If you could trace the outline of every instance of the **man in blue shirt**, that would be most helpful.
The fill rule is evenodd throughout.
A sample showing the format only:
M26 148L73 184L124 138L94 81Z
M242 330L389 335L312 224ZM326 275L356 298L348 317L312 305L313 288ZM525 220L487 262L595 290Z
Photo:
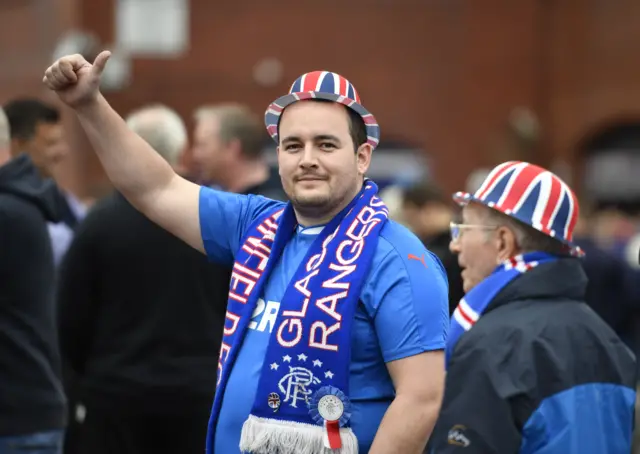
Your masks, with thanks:
M278 144L278 162L284 189L292 203L285 204L257 196L235 195L198 186L179 177L138 137L129 130L96 89L109 54L103 51L92 65L78 55L61 58L48 69L43 80L67 104L73 107L114 185L146 216L214 260L233 267L227 317L219 364L218 389L211 417L208 450L219 454L293 452L302 448L313 454L342 447L341 453L422 453L440 407L444 377L444 348L448 323L447 283L440 263L409 231L387 219L388 211L376 196L376 185L364 178L380 133L374 117L364 109L352 84L337 74L325 72L308 73L296 81L289 94L272 103L266 113L267 130ZM301 310L293 310L291 301L299 301Z

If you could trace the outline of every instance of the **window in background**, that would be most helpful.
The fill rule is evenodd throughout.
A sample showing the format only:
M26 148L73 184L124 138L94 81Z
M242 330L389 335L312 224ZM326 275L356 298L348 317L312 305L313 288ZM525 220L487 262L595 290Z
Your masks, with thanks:
M118 48L132 56L144 56L172 58L179 56L187 50L189 45L189 0L116 0L116 43Z

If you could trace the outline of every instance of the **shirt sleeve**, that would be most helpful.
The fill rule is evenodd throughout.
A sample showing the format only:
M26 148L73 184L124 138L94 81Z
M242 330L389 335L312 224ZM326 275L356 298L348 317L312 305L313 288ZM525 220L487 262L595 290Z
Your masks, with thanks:
M206 253L210 261L229 266L233 264L235 253L240 246L240 242L247 229L256 218L268 210L276 208L283 203L260 196L236 194L212 189L204 186L200 189L199 204L199 215L202 238Z
M400 250L393 249L389 251L370 274L363 296L363 302L373 318L376 332L384 361L388 362L415 355L428 351L444 349L449 324L448 309L448 288L445 275L438 259L430 253L416 240L416 248L412 250L413 254Z

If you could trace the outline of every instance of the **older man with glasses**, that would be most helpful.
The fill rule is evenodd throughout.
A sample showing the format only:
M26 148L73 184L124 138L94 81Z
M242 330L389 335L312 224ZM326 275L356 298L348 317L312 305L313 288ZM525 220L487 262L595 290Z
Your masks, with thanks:
M453 314L446 351L447 376L443 405L430 445L430 453L498 454L521 453L569 454L586 453L608 454L630 452L635 400L635 358L615 334L584 302L587 280L579 259L583 252L571 242L578 215L578 201L570 188L554 174L540 167L525 162L506 162L495 168L475 194L458 193L453 197L463 208L463 224L451 224L451 250L459 255L465 295Z

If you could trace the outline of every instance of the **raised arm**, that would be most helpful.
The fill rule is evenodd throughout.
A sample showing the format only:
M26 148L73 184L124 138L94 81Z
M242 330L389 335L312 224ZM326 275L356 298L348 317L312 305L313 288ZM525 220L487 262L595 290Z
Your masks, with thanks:
M110 52L102 52L91 65L80 54L62 57L46 70L43 82L60 97L63 102L75 110L80 122L112 183L136 208L154 222L200 251L204 252L199 219L199 186L188 181L176 174L168 163L161 157L142 139L128 128L125 122L111 107L99 91L101 74L110 56Z

